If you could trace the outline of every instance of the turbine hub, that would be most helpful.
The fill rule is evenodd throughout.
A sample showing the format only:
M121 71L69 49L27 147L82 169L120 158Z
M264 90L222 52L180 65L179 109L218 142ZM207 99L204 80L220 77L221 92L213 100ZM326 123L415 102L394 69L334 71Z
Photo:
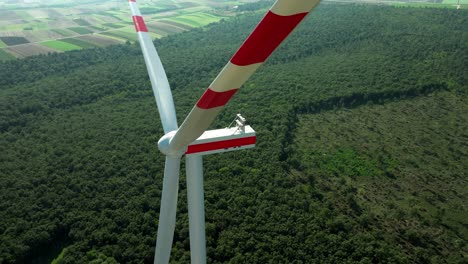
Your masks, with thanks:
M175 130L167 133L159 139L158 144L158 148L164 155L169 156L181 156L185 153L186 149L178 150L171 149L170 144L171 141L175 134L176 134L177 130Z

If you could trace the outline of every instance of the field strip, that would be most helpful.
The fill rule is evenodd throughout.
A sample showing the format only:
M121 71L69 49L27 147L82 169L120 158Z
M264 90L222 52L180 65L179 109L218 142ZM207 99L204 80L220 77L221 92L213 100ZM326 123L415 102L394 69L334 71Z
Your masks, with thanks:
M0 49L3 49L9 47L14 47L27 45L34 44L38 44L49 41L59 41L65 39L74 38L82 36L97 35L105 36L107 37L121 40L123 38L120 38L114 35L113 37L109 35L103 34L102 33L110 32L108 33L110 33L118 31L123 31L128 30L129 27L134 27L130 25L119 28L111 29L110 29L99 31L84 34L74 35L73 37L69 37L65 36L60 38L54 38L45 40L37 41L32 41L28 43L21 44L17 44L4 47L0 44ZM152 19L146 22L149 24L153 22L164 22L160 20L162 19ZM174 23L170 26L180 28L180 31L184 31L188 29L186 28L178 27L174 25L176 23ZM162 35L156 33L152 35L155 36L160 36ZM171 20L169 20L165 22L169 22ZM179 23L175 21L174 21L172 21L177 23ZM136 34L135 32L135 36L137 36ZM188 24L183 24L186 25Z
M18 44L4 47L0 47L0 49L11 47L23 46L31 44L39 44L44 42L53 41L58 41L71 38L75 38L83 36L94 35L98 35L104 32L115 31L119 30L117 29L111 29L113 30L108 30L97 32L90 33L86 34L77 35L70 37L57 38L46 40L31 42L22 44Z
M40 43L38 43L42 45L56 50L63 51L78 50L82 49L81 47L73 44L57 40L48 40L50 41L45 41Z

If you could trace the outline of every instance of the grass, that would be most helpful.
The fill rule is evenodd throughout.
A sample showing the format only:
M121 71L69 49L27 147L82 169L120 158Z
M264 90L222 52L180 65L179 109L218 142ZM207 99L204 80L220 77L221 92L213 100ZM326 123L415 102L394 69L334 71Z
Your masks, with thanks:
M88 27L97 31L104 31L107 29L103 27L94 26L90 26Z
M179 23L174 21L164 20L160 20L160 22L183 29L188 30L192 29L193 27L186 24Z
M11 54L7 52L3 49L0 49L0 61L15 59L15 57Z
M392 4L395 6L406 7L429 8L446 8L455 9L457 4L458 4L458 0L443 0L442 3L419 2L399 3ZM462 8L466 8L468 5L468 0L460 0L459 3L462 7Z
M90 24L90 23L83 19L79 18L77 19L73 19L73 23L74 22L80 26L89 26Z
M119 30L114 30L112 31L103 32L100 34L108 36L116 37L123 40L127 40L134 41L138 40L138 37L135 31L130 32Z
M421 8L457 8L454 6L445 4L437 3L396 3L391 5L398 7L404 7Z
M167 20L176 22L184 24L195 27L198 27L206 25L221 20L221 17L215 16L211 14L200 12L202 13L196 13L183 15L174 17L166 18L165 19Z
M65 39L61 39L62 42L64 42L72 44L78 46L82 48L91 48L100 47L100 46L83 40L75 38L69 38Z
M125 27L122 24L118 23L106 23L102 24L102 25L109 28L113 28L115 29Z
M52 260L51 264L57 264L61 263L65 253L66 249L65 247L56 258Z
M181 27L176 26L166 22L171 22L169 21L161 21L159 22L147 24L148 28L151 32L155 32L157 34L163 35L167 35L172 33L176 33L184 31L185 30Z
M446 4L450 4L454 5L458 4L458 1L460 5L466 5L468 4L468 0L443 0L443 2L441 3Z
M140 8L140 11L142 15L155 14L161 12L169 11L178 9L174 6L171 8L164 9L152 7L146 7Z
M121 39L114 37L107 36L99 34L91 34L89 35L84 35L79 37L78 39L86 41L99 46L102 47L104 46L118 44L123 42L122 39Z
M57 50L62 51L66 51L77 50L82 49L82 47L69 43L61 41L54 40L52 41L41 42L40 44L47 47Z
M4 42L0 40L0 48L3 48L8 46L4 43Z
M0 26L0 31L4 31L2 32L9 31L20 31L24 29L25 28L30 28L33 30L48 30L49 28L48 23L46 22L28 22L30 23L16 24L18 23L13 24L9 24L2 26Z
M82 35L85 34L89 34L94 32L89 29L85 27L71 27L69 28L68 29L73 31L77 33Z
M52 31L57 33L65 37L73 36L73 34L68 31L64 29L52 29Z

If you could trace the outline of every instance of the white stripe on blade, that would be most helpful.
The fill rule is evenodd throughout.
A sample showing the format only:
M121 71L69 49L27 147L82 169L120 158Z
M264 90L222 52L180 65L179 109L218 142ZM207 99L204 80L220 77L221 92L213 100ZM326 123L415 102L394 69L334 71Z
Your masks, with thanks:
M155 97L164 131L165 134L171 131L176 130L178 126L175 111L172 95L166 75L160 59L148 33L144 32L139 32L138 34L142 50L150 79Z
M136 2L129 2L130 8L133 16L141 16L141 13L138 8Z
M258 63L246 66L239 66L232 64L230 61L223 69L220 73L212 83L209 88L210 88L214 91L218 92L222 92L234 89L240 88L245 81L262 65L262 63Z

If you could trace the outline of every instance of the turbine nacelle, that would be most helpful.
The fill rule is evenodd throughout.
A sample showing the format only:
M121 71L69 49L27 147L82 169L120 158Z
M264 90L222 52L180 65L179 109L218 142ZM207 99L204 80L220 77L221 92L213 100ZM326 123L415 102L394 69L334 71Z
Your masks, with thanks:
M182 149L175 149L171 143L174 136L177 132L177 130L172 131L164 135L158 142L158 149L167 156L178 157L182 156L183 154L192 155L204 155L239 150L254 147L256 142L256 135L254 129L250 126L246 124L246 119L239 114L238 114L233 122L235 126L226 128L206 131L197 139L188 146Z

